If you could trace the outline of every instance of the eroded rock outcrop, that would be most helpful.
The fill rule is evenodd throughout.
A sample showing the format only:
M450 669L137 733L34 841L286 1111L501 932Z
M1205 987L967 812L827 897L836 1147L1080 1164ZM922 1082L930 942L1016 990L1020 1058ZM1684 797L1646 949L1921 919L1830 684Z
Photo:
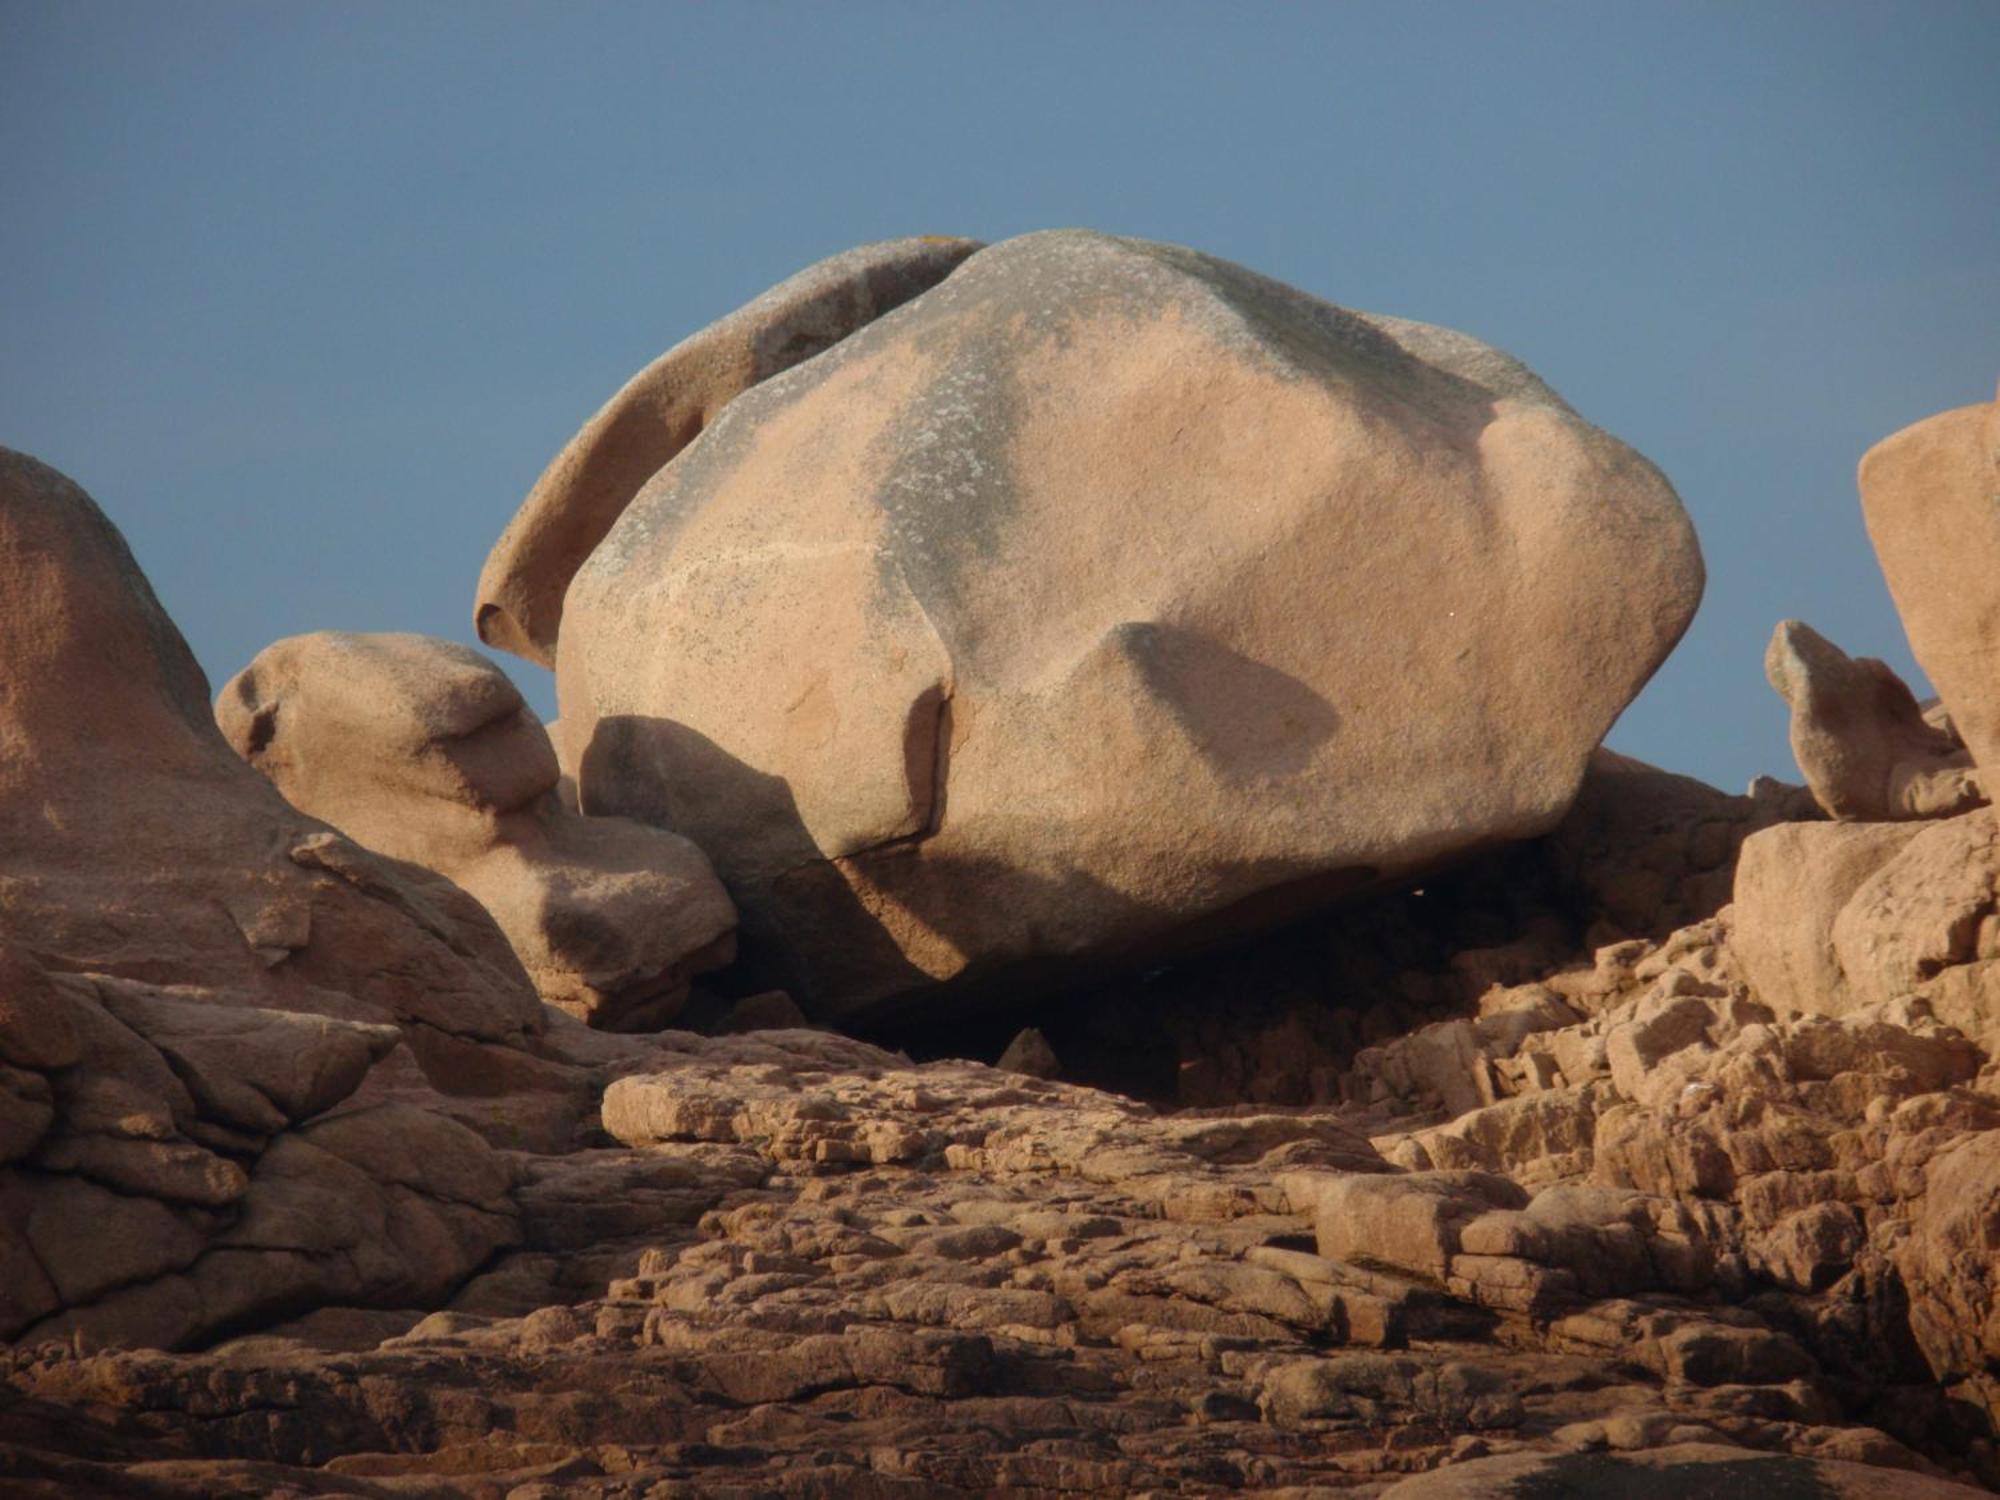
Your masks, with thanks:
M1773 644L1815 795L1762 780L1740 799L1598 749L1584 735L1674 631L1677 512L1650 474L1501 356L1441 331L1350 317L1189 253L1071 234L1000 246L879 247L814 271L634 382L551 471L500 566L504 629L547 644L570 549L645 571L689 659L642 683L686 693L687 725L569 712L561 726L576 786L744 791L747 859L790 847L871 906L859 973L946 953L951 976L1038 953L1011 1011L969 1020L949 992L912 1056L820 1030L780 991L700 995L678 1031L616 1036L541 1007L493 918L433 864L488 899L542 985L595 1012L672 1000L692 939L666 903L685 842L567 808L552 747L501 676L471 652L409 637L311 637L275 646L225 692L219 715L240 750L364 847L285 803L216 736L201 676L108 522L60 475L0 454L0 1338L0 1491L20 1495L733 1496L1736 1493L1945 1497L2000 1483L2000 816L1956 805L1906 689L1792 626ZM1379 517L1391 474L1458 570L1505 542L1520 570L1480 580L1372 669L1345 667L1311 610L1272 624L1289 576L1245 537L1325 571L1337 519ZM1339 868L1375 889L1264 939L1025 1002L1037 976L1232 924L1222 894L1318 900ZM1468 804L1456 761L1403 723L1400 795L1351 803L1370 864L1313 865L1312 788L1366 792L1384 705L1420 710L1506 774ZM1528 627L1572 633L1587 650L1553 708L1500 659ZM1385 890L1457 808L1488 836L1550 825L1553 830ZM1130 518L1143 498L1207 536L1225 588L1196 587ZM799 754L797 798L718 759L730 705L753 752ZM1664 538L1637 599L1597 599L1592 567ZM810 669L775 710L740 665L762 649ZM1302 413L1353 442L1300 460L1267 425ZM572 665L612 601L572 592L559 664ZM1411 697L1455 678L1433 643L1464 647L1486 697ZM1105 595L1063 570L1110 541L1129 565ZM808 583L839 606L788 637L772 623ZM1050 576L1022 567L1015 527L1056 540ZM1510 712L1534 710L1545 745L1510 760ZM1062 435L1120 430L1115 472ZM953 925L977 894L1000 905L998 930ZM810 898L802 953L842 930ZM980 528L941 526L936 477ZM1003 750L1051 771L1029 796ZM1341 710L1324 724L1267 674ZM1062 890L1019 885L1021 871L1074 871ZM1052 494L1111 496L1062 515Z
M1948 1419L1924 1353L1892 1335L1898 1226L1938 1248L1912 1284L1954 1331L1988 1293L1977 1202L1955 1189L1949 1230L1928 1234L1932 1201L1969 1123L1963 1040L1820 1021L1793 1033L1747 1017L1726 983L1716 929L1651 953L1656 979L1595 1017L1614 1035L1637 1025L1656 1067L1691 1052L1689 1078L1771 1057L1788 1091L1770 1120L1719 1097L1743 1162L1817 1134L1852 1178L1807 1159L1770 1161L1710 1195L1634 1183L1635 1135L1598 1130L1609 1154L1530 1191L1501 1167L1399 1170L1368 1142L1356 1111L1161 1115L1117 1097L959 1062L921 1064L824 1032L707 1039L667 1032L605 1096L605 1125L630 1149L539 1160L523 1197L525 1232L541 1247L624 1247L627 1270L554 1306L526 1251L465 1286L447 1312L320 1315L200 1355L20 1353L10 1372L13 1430L35 1433L11 1472L89 1489L138 1461L165 1495L370 1483L455 1495L546 1484L570 1495L955 1494L1166 1491L1199 1495L1320 1486L1369 1495L1422 1471L1617 1476L1595 1453L1679 1476L1699 1460L1745 1474L1850 1481L1871 1465L1885 1493L1966 1494L1911 1445L1934 1445ZM1661 1027L1651 997L1704 1005L1707 1025ZM1897 1104L1871 1127L1863 1101L1883 1078ZM1938 1371L1984 1356L1955 1333ZM1664 1118L1604 1083L1612 1110Z
M497 920L544 1000L596 1026L656 1030L676 1012L692 975L733 957L735 912L704 855L684 838L620 818L582 818L557 794L558 766L547 734L504 673L473 651L428 636L323 632L276 642L226 685L216 701L216 719L232 745L297 807L334 825L373 851L436 871L476 897Z
M77 486L27 456L0 450L0 615L6 633L0 706L0 933L59 970L100 972L157 984L197 984L255 992L273 1006L426 1028L483 1043L515 1040L541 1029L543 1013L504 939L477 903L427 871L377 858L291 806L235 756L214 729L203 675L112 525Z
M228 750L208 717L206 681L113 527L77 486L26 456L0 453L0 924L0 1338L67 1336L175 1347L225 1328L330 1301L437 1299L518 1233L507 1167L415 1060L450 1051L459 1061L443 1083L475 1094L492 1086L482 1058L527 1048L544 1026L543 1011L496 927L471 898L425 871L380 859L291 807ZM393 1054L401 1086L379 1078Z
M1833 1014L1914 998L1989 1047L2000 1042L2000 821L1989 807L1959 817L1917 824L1800 824L1764 831L1746 841L1738 873L1736 912L1739 956L1751 983L1774 1003L1803 1011Z
M569 585L557 662L563 728L585 811L632 815L686 832L714 856L773 975L820 1015L848 1014L951 981L976 982L1033 959L1050 972L1213 937L1498 841L1546 832L1575 798L1590 750L1685 628L1703 584L1694 534L1669 486L1644 459L1579 418L1520 364L1460 333L1344 311L1190 250L1068 231L1027 236L974 254L938 285L796 368L749 388L635 494Z
M1787 619L1777 626L1764 659L1767 678L1791 708L1790 739L1793 752L1820 807L1832 818L1854 821L1885 821L1953 816L1988 801L1968 753L1956 734L1932 724L1910 690L1886 663L1874 658L1853 659L1803 623Z

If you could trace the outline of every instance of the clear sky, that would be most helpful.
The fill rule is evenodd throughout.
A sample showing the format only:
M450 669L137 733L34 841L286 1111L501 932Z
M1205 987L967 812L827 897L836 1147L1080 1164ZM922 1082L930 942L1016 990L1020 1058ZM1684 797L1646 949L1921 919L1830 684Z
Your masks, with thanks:
M1683 646L1610 736L1615 748L1736 788L1757 772L1792 774L1781 707L1759 668L1771 625L1788 614L1915 675L1860 522L1852 469L1871 442L1928 413L1992 397L2000 353L2000 0L1771 3L1060 3L587 4L0 0L0 439L68 471L113 515L217 684L274 638L316 628L419 630L469 641L472 588L486 551L542 467L593 409L650 357L799 267L855 243L922 231L1000 237L1065 224L1185 243L1239 261L1339 303L1460 327L1523 357L1583 412L1662 465L1696 520L1710 565L1709 597ZM503 657L538 706L553 711L547 675Z

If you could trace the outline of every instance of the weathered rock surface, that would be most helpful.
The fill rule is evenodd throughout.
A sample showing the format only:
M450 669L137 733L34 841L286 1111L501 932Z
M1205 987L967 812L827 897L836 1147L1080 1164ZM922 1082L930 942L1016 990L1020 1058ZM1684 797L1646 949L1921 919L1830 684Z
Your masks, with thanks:
M965 239L930 235L863 246L820 262L773 288L742 309L677 345L627 383L552 462L489 556L478 585L475 620L481 639L546 666L553 665L566 590L576 570L609 530L635 491L707 427L727 403L755 384L803 362L943 279L981 245Z
M1604 1451L1613 1431L1625 1438L1643 1424L1611 1424L1577 1453L1560 1455L1524 1454L1476 1459L1439 1472L1408 1479L1384 1491L1384 1500L1483 1500L1502 1495L1548 1500L1600 1500L1604 1497L1808 1496L1815 1500L1951 1500L1985 1492L1965 1485L1909 1472L1898 1473L1838 1459L1754 1454L1697 1440L1631 1453Z
M1752 987L1770 1004L1781 1009L1837 1015L1883 997L1863 976L1849 977L1834 946L1834 924L1857 890L1920 834L1921 823L1833 823L1811 822L1779 825L1744 841L1737 866L1734 894L1734 953Z
M2000 821L1989 807L1957 817L1923 824L1797 824L1760 832L1745 842L1738 872L1736 915L1738 957L1751 984L1775 1006L1834 1015L1913 998L1989 1047L2000 1042Z
M477 903L427 871L379 859L289 805L231 752L213 726L204 677L115 530L82 490L36 460L0 449L0 616L6 631L0 674L0 934L56 970L98 972L151 983L204 985L253 992L274 1008L316 1011L364 1022L397 1022L477 1041L511 1041L541 1029L543 1013L503 937Z
M1462 334L1348 312L1192 251L1065 230L981 250L937 286L798 367L748 389L637 492L570 584L557 663L563 727L585 811L632 815L686 832L714 856L773 975L818 1015L848 1014L953 979L973 984L1025 962L1074 967L1240 929L1318 899L1554 826L1576 795L1590 750L1685 628L1703 585L1695 537L1669 485L1644 459L1580 419L1520 364Z
M1793 752L1820 807L1841 820L1878 821L1952 816L1988 801L1962 741L1929 722L1911 691L1885 662L1872 658L1853 659L1803 623L1788 619L1777 626L1765 657L1766 676L1791 708L1790 738Z
M2000 768L2000 509L1992 501L2000 489L2000 400L1935 415L1881 441L1862 458L1858 477L1867 529L1916 658L1936 688L1978 766Z
M0 1317L0 1337L114 1339L172 1347L321 1301L435 1300L518 1234L507 1165L467 1123L494 1082L482 1059L535 1046L545 1015L490 917L460 891L424 871L378 858L291 807L228 750L209 719L206 682L113 527L80 489L32 458L0 451L0 849ZM431 1079L421 1059L455 1057Z
M919 1064L825 1032L635 1041L604 1101L604 1124L625 1149L526 1159L518 1167L524 1246L464 1287L444 1313L330 1311L195 1355L19 1350L0 1417L7 1476L22 1486L178 1495L243 1493L865 1495L1168 1491L1201 1495L1310 1486L1369 1496L1419 1473L1595 1475L1714 1462L1739 1475L1859 1482L1852 1467L1876 1466L1882 1493L1953 1494L1921 1448L1966 1447L1934 1381L1987 1357L1963 1335L1992 1288L1979 1203L1960 1182L1992 1175L1969 1129L1997 1104L1968 1088L1972 1049L1944 1033L1819 1021L1791 1031L1750 1019L1727 984L1720 928L1651 953L1652 983L1583 1025L1639 1026L1653 997L1700 1000L1708 1023L1654 1066L1779 1067L1789 1092L1768 1119L1732 1106L1717 1138L1741 1168L1714 1196L1677 1199L1629 1181L1634 1161L1681 1161L1673 1149L1634 1156L1632 1129L1599 1135L1601 1158L1532 1193L1498 1171L1398 1170L1367 1143L1364 1111L1158 1115L1118 1097L958 1062ZM1893 1336L1895 1247L1917 1237L1930 1249L1910 1283L1946 1330L1935 1356ZM1613 1091L1609 1110L1680 1128Z
M1573 1002L1532 983L1547 978L1571 994L1621 982L1597 957L1635 953L1729 904L1739 848L1750 834L1790 819L1820 817L1805 788L1763 781L1752 796L1736 796L1601 749L1593 755L1578 802L1551 835L1474 857L1411 888L1358 896L1247 943L1150 969L992 1017L943 1016L883 1033L918 1055L999 1057L1024 1022L1044 1035L1066 1078L1182 1107L1390 1103L1418 1114L1444 1106L1467 1110L1496 1099L1494 1074L1548 1065L1545 1056L1512 1051L1526 1032L1574 1022Z
M322 632L283 640L267 648L221 690L215 717L232 746L301 810L327 821L375 852L434 870L477 898L499 923L544 1000L592 1024L615 1029L659 1028L678 1010L691 974L728 962L734 951L735 912L702 852L677 835L619 818L582 818L557 793L558 769L548 735L504 673L477 653L433 637Z

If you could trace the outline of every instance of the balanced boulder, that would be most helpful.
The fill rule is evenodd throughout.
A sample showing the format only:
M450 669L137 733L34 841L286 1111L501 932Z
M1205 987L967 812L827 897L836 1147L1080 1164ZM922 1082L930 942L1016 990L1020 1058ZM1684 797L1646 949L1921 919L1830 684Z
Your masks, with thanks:
M1704 581L1695 535L1669 484L1644 458L1581 419L1520 363L1464 334L1341 310L1223 261L1174 247L1067 230L1026 236L973 254L937 286L733 400L636 492L569 585L556 661L563 730L585 812L632 815L688 834L715 858L768 974L825 1016L1036 963L1049 976L1182 947L1554 825L1576 794L1590 752L1687 626ZM600 436L588 428L562 463L582 467Z
M1862 458L1859 475L1862 506L1869 534L1916 658L1932 681L1977 766L2000 769L2000 503L2000 400L1934 415L1881 441Z
M405 634L362 635L327 632L289 638L267 648L221 691L215 715L230 743L296 806L335 825L372 850L440 872L479 899L499 922L544 1000L596 1025L616 1029L657 1028L679 1008L690 974L733 957L735 911L701 851L680 836L619 818L582 818L558 796L558 766L547 734L504 673L474 651L436 638Z

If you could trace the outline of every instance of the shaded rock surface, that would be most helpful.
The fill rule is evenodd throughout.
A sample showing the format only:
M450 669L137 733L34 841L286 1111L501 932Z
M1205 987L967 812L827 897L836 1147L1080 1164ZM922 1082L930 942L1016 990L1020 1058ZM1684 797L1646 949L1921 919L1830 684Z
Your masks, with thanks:
M913 994L938 1012L958 1007L939 982L1002 984L1248 930L1348 891L1553 827L1575 798L1590 750L1685 628L1703 585L1694 535L1669 485L1643 458L1580 419L1522 365L1460 333L1334 308L1229 264L1173 247L1063 230L980 250L934 287L799 366L747 389L635 493L569 585L557 663L562 728L584 811L631 815L685 832L711 853L744 914L746 949L814 1015L849 1016Z
M1593 755L1577 802L1552 834L1473 857L1413 888L1357 898L1244 944L1086 987L1018 985L1009 1011L882 1026L871 1035L923 1057L1000 1056L1024 1021L1043 1034L1067 1078L1135 1095L1162 1105L1204 1107L1246 1102L1291 1106L1394 1101L1416 1112L1450 1103L1461 1109L1496 1098L1486 1073L1532 1065L1507 1055L1482 1055L1477 1028L1520 1036L1518 1019L1478 1017L1483 996L1563 971L1594 972L1599 950L1618 953L1620 943L1658 939L1712 915L1730 902L1740 848L1750 833L1819 814L1805 788L1764 781L1753 796L1736 796L1602 749ZM1356 1069L1363 1053L1406 1037L1391 1074Z
M477 653L433 637L322 632L276 642L226 685L216 703L216 719L233 747L302 811L323 818L375 852L436 871L479 900L498 922L543 999L594 1025L635 1030L664 1025L685 998L690 974L721 965L733 957L735 912L703 853L682 837L620 818L581 818L557 795L558 769L548 735L506 676Z

